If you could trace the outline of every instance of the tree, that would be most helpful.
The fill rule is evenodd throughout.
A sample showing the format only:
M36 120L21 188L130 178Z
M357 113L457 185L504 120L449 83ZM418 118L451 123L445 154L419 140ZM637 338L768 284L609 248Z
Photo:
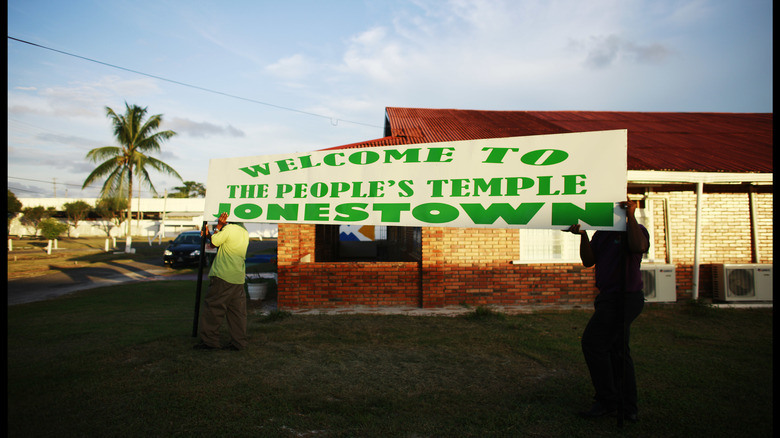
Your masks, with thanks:
M68 219L73 225L74 229L78 227L79 222L86 217L92 209L90 205L83 201L79 200L70 203L66 203L63 205L66 215ZM70 228L67 229L68 237L70 237Z
M61 222L54 218L50 217L41 221L40 224L41 233L46 239L51 240L57 239L62 233L69 229L68 225Z
M15 195L12 191L8 190L8 226L10 231L10 226L11 222L22 210L22 203L17 199Z
M35 230L35 235L36 237L40 229L40 225L43 220L49 218L55 212L53 207L45 208L41 206L37 206L35 207L31 207L23 208L22 211L23 216L20 220L21 223L27 225L32 225Z
M175 198L205 197L206 190L204 184L191 181L183 181L184 186L180 187L173 187L177 192L173 193L168 196Z
M95 211L98 216L109 222L106 226L105 231L109 237L111 229L110 225L120 226L122 212L126 209L128 200L122 197L106 197L98 200L96 204Z
M106 179L101 189L101 197L124 197L128 200L127 209L127 225L126 236L130 236L130 226L132 210L133 175L137 176L140 182L146 185L153 193L157 194L149 176L148 167L158 171L181 179L180 175L169 165L146 154L160 152L161 144L175 135L174 130L158 131L162 122L162 115L153 115L144 121L147 111L146 107L142 108L136 105L131 106L125 103L126 109L124 115L117 114L110 107L106 107L107 117L111 119L115 136L119 146L106 146L90 150L86 157L94 163L100 163L85 180L82 189L104 176Z

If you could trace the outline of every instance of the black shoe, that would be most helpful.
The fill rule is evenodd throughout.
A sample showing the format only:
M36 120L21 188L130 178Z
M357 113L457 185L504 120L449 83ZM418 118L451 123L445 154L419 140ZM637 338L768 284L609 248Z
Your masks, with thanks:
M227 345L229 346L223 347L223 350L237 351L241 351L241 349L232 344Z
M193 346L193 349L198 350L218 350L221 348L217 347L213 347L206 344L202 342L199 343Z
M594 402L590 410L586 411L582 411L577 414L584 418L597 418L616 413L617 409L615 406L604 405L598 402Z

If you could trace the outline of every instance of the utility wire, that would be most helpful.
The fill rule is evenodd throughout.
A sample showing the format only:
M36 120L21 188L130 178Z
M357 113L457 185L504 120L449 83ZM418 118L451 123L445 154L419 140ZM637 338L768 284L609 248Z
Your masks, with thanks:
M381 126L336 118L320 114L309 112L243 97L198 86L138 71L89 58L27 41L8 36L8 39L63 54L117 69L145 76L183 86L215 94L275 108L330 120L332 125L336 126L339 121L376 128L384 128Z
M64 186L69 186L78 188L83 191L87 189L81 187L83 186L76 184L72 184L59 182L40 180L20 177L8 176L9 179L24 180L24 181L37 182L47 184L59 185ZM40 192L35 192L30 190L20 189L22 188L9 187L9 189L28 191L35 193L42 193ZM154 194L149 190L141 189L141 193Z
M48 181L40 180L25 178L9 176L7 177L9 178L28 181L39 182L50 184L52 184L52 181ZM64 183L60 182L56 182L56 184L67 186L77 187L81 188L81 186L80 185Z
M9 186L8 189L8 190L17 191L21 191L39 194L43 194L43 192L25 189L17 187L13 187Z

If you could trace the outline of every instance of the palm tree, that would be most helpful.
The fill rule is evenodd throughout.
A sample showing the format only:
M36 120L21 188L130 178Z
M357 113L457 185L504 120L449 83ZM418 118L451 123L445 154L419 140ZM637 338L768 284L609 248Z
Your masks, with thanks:
M136 105L130 106L125 102L126 110L124 115L119 115L109 107L105 107L107 116L112 122L116 139L120 146L105 146L88 151L86 158L95 163L100 163L85 180L82 189L100 178L106 177L100 193L101 197L126 196L128 200L127 217L127 236L130 236L130 227L132 204L133 174L155 194L157 193L149 177L148 167L175 177L181 180L180 175L169 165L146 154L160 151L161 143L177 134L172 130L158 131L162 122L162 115L152 115L144 122L147 110Z

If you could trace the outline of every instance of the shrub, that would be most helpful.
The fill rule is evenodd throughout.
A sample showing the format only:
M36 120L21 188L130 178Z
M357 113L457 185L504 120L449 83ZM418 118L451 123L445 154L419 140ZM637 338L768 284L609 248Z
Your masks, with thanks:
M56 239L62 234L68 230L68 225L61 222L56 219L52 218L47 218L40 222L40 227L42 235L47 239L51 240Z
M474 321L497 320L506 320L506 315L500 312L494 310L486 306L481 306L477 307L474 311L463 315L464 318L470 320Z

